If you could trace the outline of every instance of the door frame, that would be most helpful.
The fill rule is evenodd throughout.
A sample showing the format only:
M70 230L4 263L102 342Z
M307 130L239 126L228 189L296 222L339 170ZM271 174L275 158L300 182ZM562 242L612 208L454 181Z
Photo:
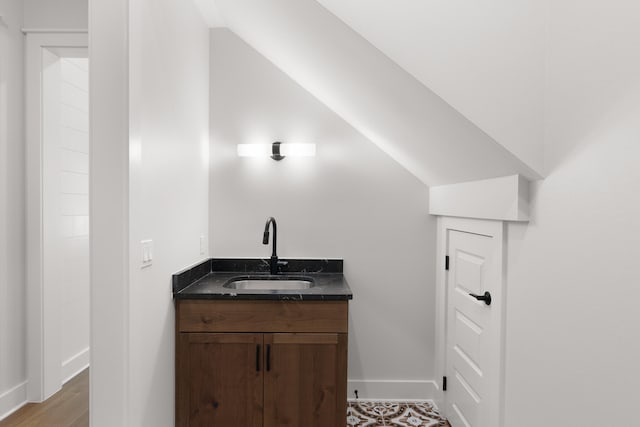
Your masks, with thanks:
M448 231L452 230L475 234L491 236L494 247L492 251L496 254L495 267L501 280L496 286L500 294L494 303L494 308L500 310L500 334L499 347L496 351L500 360L499 383L499 392L497 405L498 411L497 418L499 423L494 427L502 427L504 420L505 358L506 312L506 248L507 228L503 221L450 217L437 217L437 242L436 293L435 298L436 304L435 365L436 383L438 387L436 405L443 410L445 417L447 408L445 393L442 389L442 379L446 375L447 355L447 313L448 309L447 282L447 273L445 269L445 258L448 246Z
M59 325L51 305L55 304L56 296L44 289L43 238L43 150L42 89L43 49L88 48L88 33L74 31L68 33L64 32L46 33L47 32L27 33L25 55L26 72L25 81L26 192L26 267L27 289L26 295L27 307L27 397L29 402L41 402L61 388L61 372L52 372L48 367L60 365L60 360L51 348L59 333L56 329Z

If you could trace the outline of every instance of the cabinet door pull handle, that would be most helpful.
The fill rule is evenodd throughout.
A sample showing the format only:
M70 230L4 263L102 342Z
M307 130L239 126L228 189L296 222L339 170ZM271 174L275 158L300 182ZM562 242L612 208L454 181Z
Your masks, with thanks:
M256 371L259 372L260 370L260 345L259 343L256 347Z
M269 344L267 344L266 366L266 370L269 371L270 371L271 363L270 364L271 350L271 345Z

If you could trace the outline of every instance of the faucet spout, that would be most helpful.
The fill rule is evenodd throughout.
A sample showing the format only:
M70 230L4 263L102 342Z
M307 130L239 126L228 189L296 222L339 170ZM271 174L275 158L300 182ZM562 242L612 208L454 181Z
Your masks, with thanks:
M272 254L270 260L270 274L274 275L278 273L278 268L280 264L278 261L277 250L277 224L275 218L269 217L265 225L263 236L263 244L268 246L269 240L269 230L271 225L273 227Z

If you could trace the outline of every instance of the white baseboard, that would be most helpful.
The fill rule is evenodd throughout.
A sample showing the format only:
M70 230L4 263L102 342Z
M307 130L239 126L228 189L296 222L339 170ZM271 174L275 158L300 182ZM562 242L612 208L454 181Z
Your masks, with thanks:
M372 400L395 401L417 401L432 400L437 397L437 392L438 388L436 382L431 380L348 380L348 384L347 397L350 399L355 398L355 390L358 390L358 395L359 399Z
M19 409L27 403L27 380L0 395L0 421Z
M74 377L89 366L90 356L89 349L88 347L75 355L63 362L62 361L61 372L63 380L61 384L64 384Z

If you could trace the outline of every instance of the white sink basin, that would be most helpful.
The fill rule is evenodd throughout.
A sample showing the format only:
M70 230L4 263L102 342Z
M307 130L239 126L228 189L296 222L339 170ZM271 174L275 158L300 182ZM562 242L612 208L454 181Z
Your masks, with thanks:
M301 290L313 288L314 286L312 279L300 278L276 278L250 278L232 279L223 286L227 288L242 290Z

